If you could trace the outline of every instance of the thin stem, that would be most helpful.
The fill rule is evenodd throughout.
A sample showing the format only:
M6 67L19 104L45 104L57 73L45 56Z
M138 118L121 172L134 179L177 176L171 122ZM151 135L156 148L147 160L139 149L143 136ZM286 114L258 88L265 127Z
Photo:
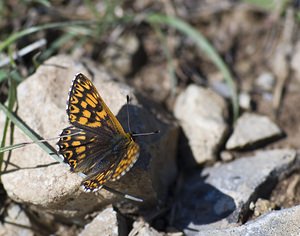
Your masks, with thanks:
M102 188L110 192L123 197L130 200L138 202L143 202L143 199L136 197L134 197L134 196L123 193L109 187L105 185L103 185Z

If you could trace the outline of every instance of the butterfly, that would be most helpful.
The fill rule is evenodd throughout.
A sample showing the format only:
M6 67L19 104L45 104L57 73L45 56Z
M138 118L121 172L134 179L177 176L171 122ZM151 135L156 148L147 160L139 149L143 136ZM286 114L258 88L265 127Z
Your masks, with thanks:
M70 88L66 111L71 125L63 130L60 135L57 145L59 154L63 157L65 163L69 164L71 172L83 173L85 177L82 182L83 189L88 192L92 191L96 191L102 188L107 181L115 181L125 174L134 164L137 160L139 155L140 149L139 145L133 140L133 134L125 132L119 121L110 110L103 100L95 87L89 79L80 72L75 77Z

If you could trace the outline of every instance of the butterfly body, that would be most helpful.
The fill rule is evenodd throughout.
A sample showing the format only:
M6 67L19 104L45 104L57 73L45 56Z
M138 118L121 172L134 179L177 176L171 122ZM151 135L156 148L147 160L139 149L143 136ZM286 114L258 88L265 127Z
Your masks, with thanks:
M139 152L139 145L133 139L131 133L126 133L120 123L107 106L90 80L89 80L81 73L76 75L71 87L67 104L67 113L71 126L66 128L62 131L61 136L57 144L59 153L63 156L64 160L70 167L71 171L76 172L81 172L86 176L82 183L83 186L86 191L95 191L99 189L108 181L114 181L122 176L131 168L138 158Z

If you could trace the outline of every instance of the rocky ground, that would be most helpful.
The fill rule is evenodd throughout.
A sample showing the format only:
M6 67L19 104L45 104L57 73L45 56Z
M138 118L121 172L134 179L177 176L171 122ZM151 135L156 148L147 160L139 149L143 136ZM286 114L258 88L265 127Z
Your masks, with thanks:
M163 55L164 48L158 37L147 25L111 32L109 39L115 39L95 56L97 47L91 44L68 53L65 47L40 65L37 70L18 86L18 116L33 130L44 138L57 136L68 124L65 105L70 84L75 74L81 72L91 79L107 104L127 130L126 94L132 98L129 107L131 129L136 133L160 130L159 134L137 138L141 151L140 157L132 169L118 181L107 183L110 188L144 199L143 203L129 200L103 189L95 193L84 193L80 187L82 177L73 173L56 158L56 149L50 156L37 145L29 145L6 154L2 167L1 218L0 235L154 235L233 235L299 235L300 207L300 173L300 102L300 42L298 38L298 18L294 17L297 11L296 6L287 6L284 14L232 1L200 1L175 2L170 10L171 5L147 1L142 4L135 1L129 8L137 11L162 7L170 15L174 9L178 16L191 24L208 38L234 74L239 96L239 115L236 120L233 115L228 84L224 83L222 74L205 55L188 38L169 29L165 37L172 57L169 62ZM31 140L17 128L14 129L14 144ZM171 77L168 70L170 63L174 65L175 76ZM0 130L4 127L5 115L0 114ZM82 14L88 10L83 7L75 13ZM50 147L55 147L55 141L50 141ZM3 95L7 90L0 86Z

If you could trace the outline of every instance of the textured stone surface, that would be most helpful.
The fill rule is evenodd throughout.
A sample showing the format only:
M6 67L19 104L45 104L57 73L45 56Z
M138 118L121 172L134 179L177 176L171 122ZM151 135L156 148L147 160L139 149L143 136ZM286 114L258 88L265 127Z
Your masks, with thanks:
M244 113L237 121L236 126L233 133L230 137L226 144L226 149L235 149L239 148L240 149L245 147L249 147L263 141L280 136L282 133L279 127L268 118L268 117L252 113Z
M87 224L79 235L82 236L107 235L108 236L118 236L119 234L119 226L117 216L117 212L113 210L112 206L107 208L100 213L88 224Z
M231 227L237 224L248 213L250 202L254 201L261 195L269 193L274 186L277 180L282 178L291 172L299 164L296 160L296 152L292 150L280 150L264 151L258 152L254 157L245 157L232 162L213 167L206 168L200 173L196 173L186 180L181 191L181 195L177 204L176 215L178 228L183 229L186 234L191 235L196 234L193 229L201 231Z
M18 114L26 124L44 138L54 137L58 135L62 129L68 126L67 117L65 110L67 95L72 79L76 73L81 72L90 78L107 104L127 130L126 95L131 95L132 101L129 110L132 130L136 133L160 130L160 134L137 138L136 142L140 144L141 152L139 159L132 169L118 181L107 184L111 187L122 192L141 197L145 200L142 204L147 207L159 200L164 200L170 183L174 180L176 173L175 156L176 158L177 128L163 113L158 111L144 100L142 105L134 95L132 90L128 86L111 81L109 76L102 68L89 66L94 75L94 80L89 74L83 65L66 56L58 56L49 60L37 70L37 72L21 84L18 88L19 109ZM73 217L82 216L95 209L120 200L121 198L104 190L93 193L85 193L79 187L82 179L79 175L70 172L68 167L55 161L36 145L29 145L24 148L13 150L8 167L9 173L3 175L2 180L8 195L17 202L33 204L50 212L64 216L71 220ZM28 138L17 128L15 134L15 143L28 141ZM55 141L50 143L55 147Z
M129 236L162 236L165 234L161 233L160 233L156 230L149 226L149 224L144 222L145 221L138 221L133 223L133 228L129 234Z
M216 159L216 152L221 144L226 133L227 127L224 116L226 111L226 106L224 100L218 95L212 91L195 85L190 85L187 89L178 96L174 110L175 116L179 121L187 140L188 144L189 145L181 144L189 147L196 162L200 164L206 162L210 162ZM187 151L185 148L183 152L186 156Z
M234 227L229 229L211 230L205 231L200 231L194 235L201 236L246 236L244 235L251 236L296 236L300 235L300 228L299 224L300 218L300 206L296 206L291 208L278 211L274 211L258 218L257 219L246 224L238 227Z

